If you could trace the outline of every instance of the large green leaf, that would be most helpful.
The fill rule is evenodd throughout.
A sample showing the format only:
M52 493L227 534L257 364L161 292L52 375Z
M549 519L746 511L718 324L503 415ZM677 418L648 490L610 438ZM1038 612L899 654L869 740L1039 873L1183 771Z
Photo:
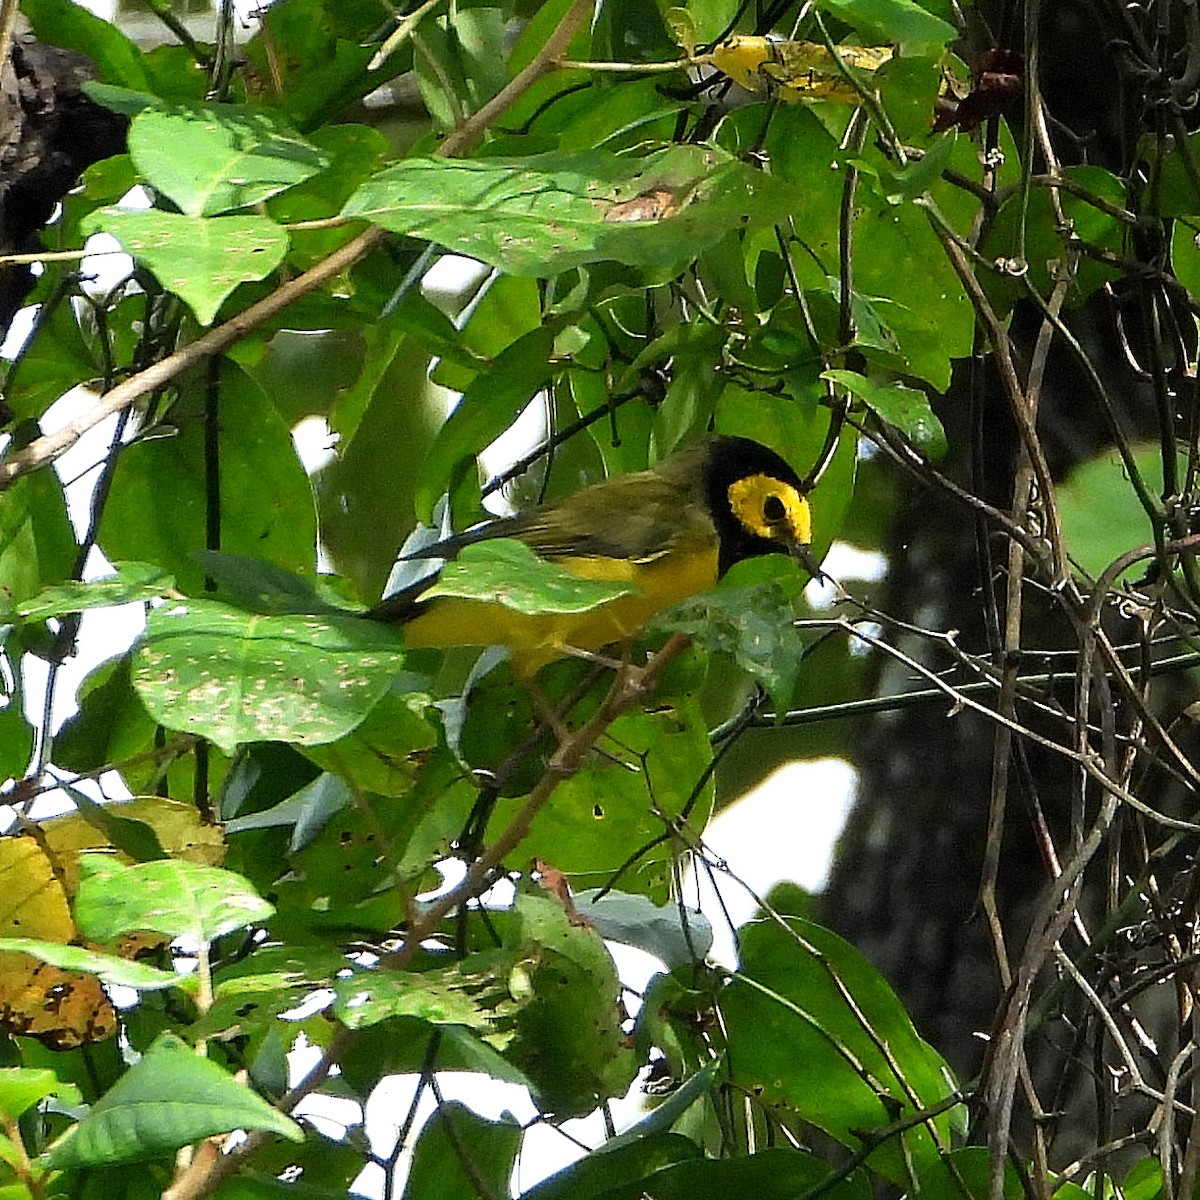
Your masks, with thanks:
M262 616L208 600L192 599L168 604L150 612L145 635L135 651L132 674L135 688L149 712L167 728L201 734L230 752L242 742L278 739L313 745L337 740L359 724L387 689L403 661L397 634L386 626L352 617Z
M680 145L639 159L591 151L513 159L460 160L411 158L384 171L362 186L348 202L343 215L366 218L395 232L428 239L518 275L543 276L602 259L675 271L695 259L706 243L732 228L782 221L802 200L787 185L714 149Z
M257 204L325 169L328 159L270 112L229 105L177 106L147 109L134 118L128 137L130 156L148 184L174 202L187 217L205 217Z
M613 961L595 929L571 922L560 904L542 896L520 896L512 913L494 915L498 926L506 932L505 947L518 955L507 980L515 997L525 1001L515 1019L516 1035L507 1057L527 1074L539 1106L561 1117L586 1114L607 1100L625 1094L639 1065L621 1030L620 987Z
M954 26L935 16L913 0L823 0L822 7L853 26L868 40L899 44L905 54L919 54L926 51L938 51L960 35Z
M404 1195L410 1200L453 1200L472 1195L502 1196L508 1194L509 1183L522 1135L521 1127L510 1115L499 1121L487 1120L458 1102L441 1104L422 1131L415 1146L411 1170Z
M193 552L209 546L209 507L216 501L220 511L220 549L227 553L249 556L298 573L312 573L316 555L316 517L311 485L297 454L288 429L260 389L242 369L226 361L221 364L214 413L219 424L217 491L213 491L212 446L206 450L206 385L204 371L187 376L161 436L140 440L122 450L100 525L99 544L110 561L128 560L153 564L174 576L181 591L194 594L205 590L205 572Z
M201 325L211 324L224 300L241 283L266 278L282 261L288 249L288 236L284 229L266 217L251 215L212 218L155 211L104 207L89 215L82 223L84 233L106 232L114 237L131 256L146 266L166 289L187 302Z
M157 1157L210 1136L238 1129L262 1129L298 1142L304 1138L302 1129L213 1062L200 1058L176 1036L164 1033L135 1065L94 1105L90 1113L59 1140L42 1160L51 1169L137 1161Z
M180 860L163 860L126 866L113 856L89 854L80 857L80 882L74 908L76 923L83 936L107 943L126 933L143 930L173 938L180 937L209 942L222 935L267 920L275 910L246 880L233 872Z
M21 12L30 22L37 36L49 45L74 50L84 55L94 63L105 82L143 91L152 91L151 83L138 47L113 24L101 19L73 0L22 0Z
M691 822L702 829L712 808L712 782L702 777L711 755L706 724L695 700L684 698L655 706L654 711L625 713L613 723L597 754L589 758L580 771L559 785L550 801L537 815L521 848L522 854L541 858L571 875L574 887L613 885L613 874L624 865L628 870L615 882L624 891L643 894L661 904L670 896L670 843L662 838L671 817L690 804ZM520 808L522 799L505 800L498 805L495 819L498 828Z
M1154 539L1149 516L1135 495L1123 459L1115 449L1076 466L1056 490L1056 494L1066 547L1069 554L1089 575L1098 576L1117 558L1128 550L1152 544ZM1160 446L1136 445L1131 448L1134 462L1153 494L1161 495L1163 471ZM1143 561L1130 568L1135 575L1144 571L1147 564Z
M791 916L782 925L770 919L756 920L741 930L742 969L720 996L733 1081L765 1102L794 1112L852 1148L859 1148L864 1132L891 1124L910 1112L939 1104L953 1093L953 1081L940 1055L917 1035L905 1010L881 976L854 949L824 928ZM870 1165L890 1179L903 1184L913 1163L938 1163L938 1140L947 1145L954 1119L947 1114L907 1131L902 1142L887 1141L870 1157Z

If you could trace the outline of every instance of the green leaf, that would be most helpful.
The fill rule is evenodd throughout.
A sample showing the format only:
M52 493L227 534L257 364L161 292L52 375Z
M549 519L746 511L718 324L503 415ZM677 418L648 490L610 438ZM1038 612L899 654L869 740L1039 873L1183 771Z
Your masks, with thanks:
M93 1107L89 1115L65 1134L41 1160L48 1170L136 1161L157 1157L210 1136L239 1129L264 1130L297 1142L303 1140L303 1130L214 1063L199 1057L176 1036L165 1033Z
M165 860L126 866L110 855L85 854L80 857L80 882L75 904L75 920L82 936L107 943L128 932L145 931L209 942L222 935L267 920L274 912L274 906L262 899L249 882L233 872L179 860Z
M359 1031L342 1061L343 1074L360 1095L366 1095L379 1080L389 1075L419 1073L428 1059L431 1034L429 1024L413 1018L398 1018ZM529 1079L507 1058L463 1026L446 1025L438 1027L436 1070L465 1072L527 1087Z
M1098 576L1120 555L1131 549L1153 543L1154 537L1148 514L1135 497L1122 457L1114 449L1077 466L1055 490L1066 547L1072 559L1091 576ZM1131 447L1133 460L1151 492L1159 496L1162 488L1161 447L1143 444ZM1128 569L1136 574L1143 572L1147 564L1143 560Z
M410 798L414 782L431 749L438 743L437 712L428 696L418 692L393 688L375 705L362 723L335 744L305 747L305 754L312 761L337 774L353 792L367 791L377 795ZM301 826L297 825L295 838L301 835Z
M345 782L335 775L324 772L315 779L276 805L227 820L224 824L225 834L235 834L246 830L285 827L294 829L288 853L294 853L308 845L330 819L353 801L353 795Z
M859 953L828 930L792 916L783 928L774 920L755 921L741 929L742 970L719 997L729 1045L737 1050L729 1059L734 1083L760 1097L767 1106L781 1104L848 1146L857 1148L865 1131L891 1124L917 1107L934 1106L952 1094L953 1080L938 1053L918 1037L904 1008L883 979ZM924 1123L903 1134L903 1148L895 1140L882 1145L868 1160L875 1170L897 1182L904 1182L913 1163L939 1163L937 1144ZM935 1121L944 1140L958 1118L944 1113Z
M571 924L561 905L541 896L520 895L511 914L494 914L498 927L506 930L505 947L518 955L509 977L510 992L526 1000L516 1016L516 1037L506 1057L528 1075L537 1104L561 1117L587 1114L606 1100L624 1094L639 1065L625 1041L620 1022L620 986L612 960L596 930Z
M161 970L129 959L58 942L19 937L0 938L0 952L21 952L63 970L81 972L98 976L106 984L123 986L140 990L158 990L178 986L182 977L174 972Z
M153 827L148 823L121 815L122 805L99 802L77 787L64 783L63 788L75 807L79 818L102 836L114 849L136 861L150 861L167 857Z
M128 136L129 151L138 169L152 187L172 200L187 217L204 217L257 204L323 170L329 163L325 156L272 114L259 109L203 104L146 110L133 119Z
M605 259L673 272L693 261L706 245L732 228L771 224L787 217L799 200L788 186L712 148L678 146L638 159L592 151L508 159L455 160L410 158L373 177L351 197L342 214L368 219L394 232L434 241L517 275L544 276Z
M553 802L540 809L520 850L526 857L540 857L571 876L573 888L609 886L614 872L625 869L620 882L624 891L641 893L660 905L671 896L671 847L662 840L663 826L687 806L691 822L702 828L713 808L713 785L704 773L712 755L705 720L696 700L686 697L656 704L654 711L625 713L614 722L605 741L606 753L591 756L582 769L555 789ZM500 829L521 809L523 797L499 800L494 819Z
M574 894L577 911L594 926L604 939L635 947L652 955L671 969L691 964L707 955L713 944L712 925L700 911L682 910L678 901L658 906L646 897L612 890L588 889Z
M11 605L28 599L49 584L58 584L72 573L77 550L60 480L53 472L40 471L23 476L5 491L0 509L0 614ZM26 438L14 437L14 449L20 449Z
M418 972L393 972L380 969L359 972L335 982L337 997L333 1013L350 1029L360 1029L396 1017L414 1017L433 1025L455 1025L475 1030L487 1039L488 1034L497 1035L499 1018L511 1016L517 1005L508 996L503 977L494 979L488 972L474 973L470 958L459 967Z
M405 1191L410 1200L454 1200L473 1195L497 1196L507 1195L515 1161L522 1137L521 1127L511 1115L499 1121L488 1120L455 1101L441 1104L423 1128L414 1148L412 1165Z
M34 745L34 730L25 715L23 703L23 690L19 685L19 675L11 691L0 697L6 704L0 711L0 776L7 778L17 778L23 775L30 761Z
M313 580L258 558L203 549L195 552L194 556L204 569L206 577L212 580L222 600L245 610L266 615L288 614L345 613L321 596Z
M1136 1162L1130 1168L1121 1186L1121 1193L1125 1200L1153 1200L1162 1193L1163 1179L1162 1165L1155 1158L1145 1157Z
M463 109L475 112L508 81L505 47L505 15L498 7L480 8L461 8L451 6L447 16L422 22L419 27L420 49L414 56L415 75L422 98L436 126L443 131L454 128Z
M880 174L887 203L896 204L923 195L947 166L955 145L955 134L950 132L935 140L921 159L912 161L901 168L887 171Z
M383 625L353 617L262 616L203 599L189 599L157 608L149 614L145 635L134 652L132 675L135 688L150 714L168 728L204 735L230 753L242 742L271 740L316 744L335 741L359 724L384 693L404 661L396 632Z
M96 103L115 112L132 118L144 110L155 106L158 102L158 98L150 92L136 90L131 88L91 81L83 83L83 93Z
M936 459L944 455L947 445L944 429L934 413L924 392L899 384L885 384L865 377L853 371L836 369L823 372L821 377L837 383L882 419L898 429L914 444Z
M664 1169L677 1163L702 1158L702 1152L695 1142L679 1133L663 1132L616 1146L610 1142L549 1177L522 1195L522 1200L611 1200L627 1196L641 1200L647 1195L647 1183ZM692 1200L707 1200L707 1195L693 1195Z
M682 1119L689 1108L721 1086L724 1067L723 1058L712 1060L685 1080L645 1117L599 1147L598 1153L606 1157L618 1155L621 1151L654 1135L667 1133Z
M79 710L66 721L55 737L55 762L68 770L90 771L109 763L120 761L150 748L153 744L156 726L132 688L129 671L128 655L103 663L87 676L78 693Z
M987 1148L982 1146L970 1146L952 1150L937 1160L925 1165L917 1173L917 1188L922 1196L934 1200L986 1200L991 1194L991 1179L992 1171ZM1003 1166L1002 1200L1020 1200L1024 1193L1021 1175L1013 1161L1006 1161ZM1077 1193L1073 1196L1059 1189L1053 1193L1060 1200L1083 1200L1083 1196L1078 1195L1078 1185L1074 1185L1071 1190ZM1093 1191L1089 1190L1084 1194L1091 1196Z
M725 653L770 694L778 711L785 711L790 705L802 667L806 641L794 626L803 578L797 565L779 554L735 564L718 587L677 603L654 618L653 627L687 634L714 652Z
M926 51L938 51L960 35L954 26L928 12L913 0L823 0L822 7L859 31L867 41L898 44L905 55L916 55Z
M174 588L174 579L154 564L136 563L114 563L115 574L86 582L69 581L58 586L44 589L35 596L17 606L17 614L26 620L39 621L47 618L93 609L156 599Z
M85 233L107 232L119 241L123 249L149 269L167 291L175 293L189 305L201 325L211 324L226 297L241 283L264 279L283 261L290 243L286 231L270 219L254 215L207 218L151 210L137 211L108 206L88 215L80 225Z
M215 406L219 425L219 490L213 493L206 463L206 413L213 398L206 383L207 372L194 372L180 382L181 393L169 413L163 436L141 439L123 448L100 523L99 544L110 561L131 560L152 563L173 574L181 591L194 595L204 591L207 580L194 552L208 545L207 515L211 501L219 500L221 551L251 556L296 573L312 573L316 559L316 515L311 483L299 459L287 425L275 412L262 390L245 371L228 360L221 361Z
M244 50L259 79L278 80L277 102L300 129L312 129L347 110L357 100L379 86L380 78L391 78L411 69L412 53L393 55L385 65L389 74L366 70L378 47L373 34L379 29L380 13L378 6L364 5L356 0L340 0L336 6L314 0L294 0L286 4L274 6Z
M459 403L438 431L421 467L416 500L418 517L428 523L435 504L445 492L454 490L479 452L508 427L537 392L547 385L559 368L552 360L553 340L550 329L539 327L516 338L498 354L488 371L477 376L467 387Z
M34 332L5 382L5 399L19 421L40 417L56 401L73 387L94 379L102 370L91 346L87 342L80 327L80 314L74 305L56 304L50 312L43 309ZM81 203L88 193L88 181L104 171L104 165L96 164L83 177L84 188L63 200L68 213ZM107 165L121 160L104 160Z
M95 65L103 80L108 83L142 91L153 91L138 47L113 24L98 17L72 0L22 0L21 11L30 22L36 35L48 45L74 50L87 56Z
M540 557L525 544L514 539L499 538L465 546L456 560L446 564L434 585L423 594L424 599L445 596L489 601L525 614L548 613L577 613L591 610L617 597L639 591L635 585L584 579Z
M7 1067L0 1069L0 1112L6 1122L14 1122L31 1107L50 1095L54 1095L69 1103L79 1103L78 1089L68 1083L60 1082L53 1071L46 1069Z
M641 1200L648 1195L657 1200L687 1200L749 1196L759 1200L796 1200L820 1187L820 1194L834 1200L868 1200L872 1193L868 1177L861 1170L835 1182L828 1165L812 1154L784 1148L769 1148L755 1153L720 1159L695 1157L660 1165L650 1156L645 1174L638 1178L622 1179L631 1164L621 1163L619 1170L609 1174L609 1156L602 1148L562 1175L574 1185L570 1190L543 1185L527 1194L526 1200ZM637 1161L636 1157L627 1153L625 1157Z

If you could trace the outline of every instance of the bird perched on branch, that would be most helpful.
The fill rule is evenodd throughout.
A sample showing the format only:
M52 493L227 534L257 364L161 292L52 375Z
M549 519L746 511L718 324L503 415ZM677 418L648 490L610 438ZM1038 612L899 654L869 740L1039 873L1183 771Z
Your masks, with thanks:
M658 610L712 587L736 561L778 552L793 556L815 575L820 573L810 556L811 514L800 477L777 453L752 440L731 436L705 434L650 469L598 482L557 501L507 519L496 520L426 548L409 557L456 559L472 545L510 537L575 578L613 585L605 597L570 611L527 612L502 601L502 587L493 596L456 594L443 582L426 578L384 599L366 615L376 620L404 623L406 643L413 648L500 644L511 649L518 673L531 675L547 662L574 653L587 654L634 637Z

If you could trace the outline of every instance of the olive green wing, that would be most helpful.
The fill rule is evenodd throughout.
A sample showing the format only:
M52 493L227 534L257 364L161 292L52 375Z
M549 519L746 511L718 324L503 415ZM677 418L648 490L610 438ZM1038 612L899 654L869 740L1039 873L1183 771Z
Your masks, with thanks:
M517 537L545 558L607 557L633 561L649 561L680 547L696 549L714 541L717 533L700 499L699 491L651 471L607 480L567 496L563 500L498 524L493 536Z
M657 468L597 482L558 501L510 518L493 521L429 546L409 557L453 559L465 545L500 537L518 538L544 558L605 557L637 562L653 560L675 549L700 550L715 543L718 535L702 500L702 475L708 451L708 439L699 439L691 448L678 452ZM435 581L433 575L387 597L365 615L378 620L405 621L416 615L422 607L420 596Z

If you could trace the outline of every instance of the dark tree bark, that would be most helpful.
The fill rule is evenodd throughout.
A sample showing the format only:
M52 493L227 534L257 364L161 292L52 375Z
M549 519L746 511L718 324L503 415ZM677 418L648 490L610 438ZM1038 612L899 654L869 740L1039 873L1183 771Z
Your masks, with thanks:
M87 165L124 151L127 119L89 100L81 86L96 75L93 65L83 55L43 44L29 37L15 39L9 60L0 71L0 254L31 253L41 249L39 232ZM29 266L0 267L0 337L5 333L35 282Z

